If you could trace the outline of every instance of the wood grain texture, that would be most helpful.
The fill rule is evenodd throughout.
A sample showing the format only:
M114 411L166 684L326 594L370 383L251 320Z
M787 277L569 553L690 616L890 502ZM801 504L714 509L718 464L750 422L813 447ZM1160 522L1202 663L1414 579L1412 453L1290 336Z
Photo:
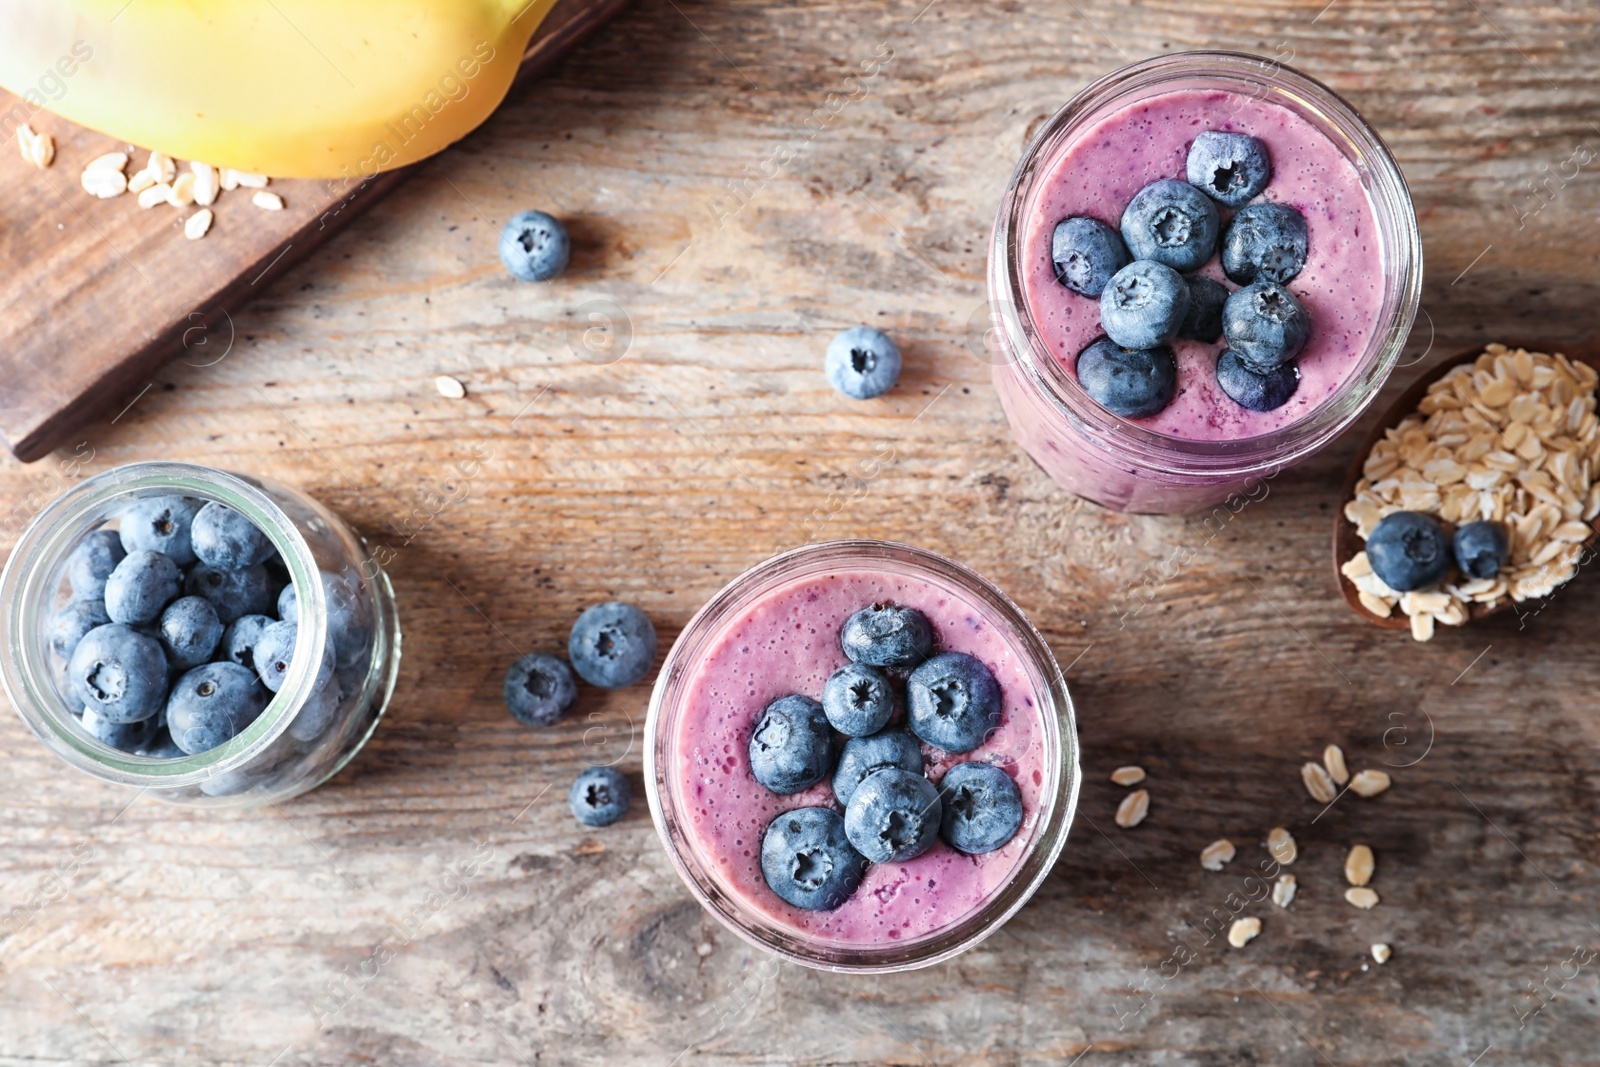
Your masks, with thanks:
M1570 965L1576 944L1595 945L1600 667L1591 642L1593 575L1581 575L1534 618L1498 617L1420 646L1352 617L1328 575L1328 535L1339 482L1365 424L1228 521L1114 515L1058 492L1013 444L970 336L994 206L1029 131L1080 87L1125 60L1200 45L1277 53L1346 94L1390 142L1416 195L1429 269L1417 340L1380 406L1435 357L1501 336L1592 338L1600 190L1593 163L1560 177L1580 145L1600 150L1600 34L1588 3L1352 1L718 4L638 3L476 136L437 159L235 318L232 348L213 366L172 365L125 411L34 467L0 464L5 539L66 479L137 458L184 457L305 485L393 555L407 653L391 714L352 769L281 810L209 816L154 805L67 774L7 715L8 786L0 809L0 895L16 929L0 941L0 1064L1082 1064L1572 1064L1600 1048L1599 957ZM580 765L618 753L637 786L645 689L584 694L571 722L537 734L517 727L498 704L499 677L518 650L557 649L582 606L612 596L639 602L668 640L719 586L778 547L830 536L896 537L959 557L1013 594L1070 667L1087 773L1078 820L1056 873L1002 933L947 966L865 982L770 965L703 915L676 882L641 804L613 829L580 831L560 799ZM1237 952L1203 931L1278 823L1300 839L1299 899ZM889 328L908 356L901 388L871 405L836 398L819 373L826 338L859 321ZM577 242L568 275L542 287L506 278L492 251L500 224L526 206L555 209ZM1356 767L1394 765L1391 791L1318 813L1296 771L1334 740ZM1110 770L1132 761L1150 770L1151 817L1135 831L1116 830ZM1379 908L1361 913L1341 901L1340 861L1355 840L1376 850ZM1201 870L1198 851L1221 835L1241 850L1223 875ZM453 468L479 446L494 454L467 482ZM467 383L464 401L435 395L438 373ZM895 459L866 480L860 464L887 447ZM1395 946L1382 968L1366 955L1378 940ZM1162 971L1181 938L1195 958Z
M165 363L176 358L206 366L216 354L205 345L231 329L234 315L283 274L405 179L408 169L385 172L363 180L279 180L272 188L283 199L283 210L271 214L252 206L247 190L220 197L213 209L216 220L204 241L184 240L183 221L196 210L139 210L131 194L99 202L83 191L78 178L89 159L128 147L43 111L27 120L56 140L56 165L41 172L10 154L0 168L0 223L6 231L2 263L10 290L0 310L0 431L14 455L27 462L43 457L125 395L141 387ZM627 0L560 0L536 30L522 57L516 84L524 86L615 13ZM0 89L0 131L7 140L28 109L17 97ZM146 153L130 153L129 177L142 167Z

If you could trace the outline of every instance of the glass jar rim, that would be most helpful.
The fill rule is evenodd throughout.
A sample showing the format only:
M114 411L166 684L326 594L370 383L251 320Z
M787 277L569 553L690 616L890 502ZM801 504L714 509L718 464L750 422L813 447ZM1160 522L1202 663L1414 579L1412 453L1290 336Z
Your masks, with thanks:
M668 653L652 691L645 728L644 782L653 822L676 871L697 901L726 927L752 945L808 967L841 972L880 973L914 969L940 962L968 949L998 929L1026 903L1049 874L1062 849L1075 812L1081 777L1074 709L1062 671L1046 641L1019 607L991 582L958 562L925 549L883 540L855 539L807 544L781 553L753 566L729 582L691 618ZM672 786L665 777L676 749L672 737L683 703L688 671L735 613L776 584L863 563L895 567L904 572L955 586L1005 626L1005 633L1027 668L1046 740L1045 769L1053 787L1041 790L1041 810L1028 852L1017 861L1009 881L980 907L953 925L916 941L878 946L828 946L823 950L772 922L756 924L740 914L742 907L697 860L683 830Z
M312 692L328 637L325 593L312 549L295 524L265 492L241 476L201 465L169 461L143 461L116 467L76 484L47 505L24 530L0 575L0 681L21 718L49 749L76 767L105 780L146 789L173 789L202 784L247 764L281 736ZM118 501L164 491L218 501L244 515L266 534L285 563L297 595L297 638L285 681L256 719L240 734L214 749L184 757L149 757L122 752L92 738L79 725L51 677L49 660L39 636L57 589L49 583L76 542L86 531L85 523L104 518Z
M988 268L991 311L1004 336L1009 355L1032 386L1082 437L1109 455L1167 475L1236 478L1273 474L1325 446L1356 421L1398 362L1420 303L1423 268L1420 230L1404 175L1381 137L1346 100L1328 86L1276 60L1238 51L1192 50L1154 57L1113 70L1078 93L1053 115L1032 137L1005 190L992 237ZM1306 117L1316 116L1319 128L1360 171L1377 220L1385 261L1384 307L1360 365L1320 407L1297 421L1266 434L1229 441L1197 441L1156 433L1114 414L1092 401L1041 339L1024 296L1020 248L1026 213L1034 201L1043 166L1072 134L1113 108L1143 94L1180 81L1234 91L1246 89Z

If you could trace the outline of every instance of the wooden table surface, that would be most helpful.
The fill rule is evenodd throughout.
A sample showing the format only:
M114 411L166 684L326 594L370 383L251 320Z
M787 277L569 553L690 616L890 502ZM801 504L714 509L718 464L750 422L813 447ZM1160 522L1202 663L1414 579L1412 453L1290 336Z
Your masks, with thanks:
M1420 327L1391 393L1443 353L1512 333L1574 344L1594 336L1600 132L1600 35L1591 3L1470 0L1333 1L757 4L641 0L562 67L276 285L185 365L175 364L77 444L34 466L0 463L4 542L66 482L133 459L190 459L301 484L389 552L406 634L401 682L385 723L352 768L312 795L265 811L208 814L163 806L67 771L8 714L0 724L9 770L0 815L0 1063L291 1064L1561 1064L1592 1062L1600 1042L1600 840L1593 576L1584 574L1537 615L1503 617L1421 644L1362 625L1339 600L1328 562L1333 495L1358 433L1289 474L1228 524L1112 514L1059 492L1012 443L968 324L982 312L985 243L999 193L1030 131L1075 91L1120 63L1191 46L1243 48L1287 60L1345 93L1389 141L1414 190L1429 263ZM1067 851L1040 893L1001 933L953 963L866 981L771 964L704 915L672 874L641 800L619 826L586 832L565 813L562 795L582 764L618 756L638 788L645 689L585 694L568 723L537 734L516 726L497 699L503 669L520 650L558 649L581 607L614 596L643 605L668 643L696 608L739 571L781 547L844 535L902 539L960 558L1011 592L1070 666L1087 776ZM1206 937L1201 921L1240 887L1267 828L1282 822L1300 838L1299 898L1242 951ZM889 329L907 351L901 387L877 404L841 400L823 382L820 354L833 330L863 321ZM499 225L526 206L560 213L576 239L569 273L544 287L511 281L493 252ZM1319 818L1296 773L1330 741L1396 780L1377 800L1345 799ZM1135 831L1116 829L1110 769L1130 761L1149 768L1151 817ZM1362 913L1342 902L1341 857L1354 840L1373 845L1382 904ZM1241 845L1227 874L1203 872L1196 854L1220 835ZM894 460L863 482L859 462L888 448ZM466 383L465 400L436 394L440 373ZM464 481L455 461L490 456Z

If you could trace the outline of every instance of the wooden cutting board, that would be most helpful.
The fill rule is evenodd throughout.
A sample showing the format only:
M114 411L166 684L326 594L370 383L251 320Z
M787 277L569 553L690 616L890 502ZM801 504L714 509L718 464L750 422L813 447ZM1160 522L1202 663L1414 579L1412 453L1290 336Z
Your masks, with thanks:
M271 187L285 202L281 213L254 208L245 189L224 193L214 207L215 223L203 240L185 240L181 221L190 214L163 206L141 211L130 194L99 201L83 191L78 178L89 159L127 146L41 110L28 120L35 131L51 134L57 144L54 165L41 171L23 160L13 138L0 145L0 301L0 430L15 457L29 463L49 453L80 425L133 399L159 365L179 356L201 364L219 359L231 341L232 315L280 275L405 179L408 169L385 172L357 187L315 180L275 180ZM528 45L514 91L546 69L626 4L627 0L558 0ZM19 101L0 89L0 115ZM134 153L127 172L142 168L145 152Z

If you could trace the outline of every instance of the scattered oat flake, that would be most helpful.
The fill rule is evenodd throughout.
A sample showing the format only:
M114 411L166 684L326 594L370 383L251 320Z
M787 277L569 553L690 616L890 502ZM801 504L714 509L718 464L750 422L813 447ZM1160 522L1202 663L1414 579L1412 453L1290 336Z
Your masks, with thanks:
M1272 890L1272 899L1274 904L1281 908L1287 909L1295 898L1297 887L1297 881L1295 875L1285 874L1279 877Z
M1120 786L1131 786L1137 784L1145 779L1146 773L1142 767L1134 765L1128 765L1115 769L1110 776L1111 781Z
M1374 943L1371 947L1371 954L1374 960L1381 965L1386 963L1391 957L1392 951L1389 945L1385 943Z
M264 189L268 184L270 179L266 175L232 170L230 172L233 181L237 187L256 189Z
M175 207L182 208L195 202L194 188L195 184L195 177L192 172L178 175L172 183L168 197L168 203Z
M1262 926L1261 919L1251 916L1238 919L1231 924L1228 935L1229 944L1235 948L1241 948L1260 934Z
M1213 871L1221 871L1226 863L1234 859L1236 854L1235 846L1227 839L1219 839L1204 848L1200 855L1200 863L1203 868Z
M259 208L269 211L281 211L284 206L282 198L275 193L263 190L258 190L252 196L252 203Z
M121 195L127 189L127 177L119 170L108 166L87 169L82 173L80 181L84 190L99 199L109 199Z
M1285 827L1275 827L1269 831L1267 838L1267 846L1274 859L1281 865L1290 865L1294 863L1298 854L1296 841Z
M193 161L190 166L194 176L193 190L195 202L203 206L209 206L214 203L220 190L218 176L215 169L204 163Z
M176 165L170 156L158 151L154 151L149 154L145 169L155 176L158 182L169 184L173 182L176 176Z
M50 167L55 155L55 145L53 137L47 133L36 133L28 124L24 124L17 129L17 138L21 155L24 160L39 169L44 169Z
M1147 790L1139 789L1127 795L1118 806L1115 816L1115 821L1118 826L1127 829L1135 827L1145 819L1149 808L1149 795Z
M1361 886L1348 888L1344 894L1347 902L1356 907L1368 911L1379 903L1378 893L1367 887Z
M190 240L197 240L203 237L208 232L213 220L213 212L208 208L203 208L184 221L184 233L186 238Z
M1345 785L1349 780L1349 774L1342 749L1336 744L1330 744L1323 750L1323 764L1334 783L1340 786Z
M164 183L158 183L145 188L139 192L137 199L138 207L148 209L160 204L167 203L171 194L171 187Z
M436 389L441 396L451 399L460 399L465 397L466 393L464 385L456 378L442 374L435 379Z
M1337 790L1330 775L1319 763L1307 762L1301 768L1302 779L1309 794L1320 803L1327 804L1333 802L1337 796Z
M1351 848L1345 860L1344 869L1345 877L1351 886L1365 886L1369 884L1375 869L1375 857L1370 847L1364 844L1357 844Z
M93 159L86 165L85 170L93 170L106 169L121 172L127 166L128 156L125 152L116 151L103 154Z
M1387 790L1391 784L1390 776L1385 771L1368 769L1357 773L1350 782L1350 789L1358 795L1367 798L1373 797Z

